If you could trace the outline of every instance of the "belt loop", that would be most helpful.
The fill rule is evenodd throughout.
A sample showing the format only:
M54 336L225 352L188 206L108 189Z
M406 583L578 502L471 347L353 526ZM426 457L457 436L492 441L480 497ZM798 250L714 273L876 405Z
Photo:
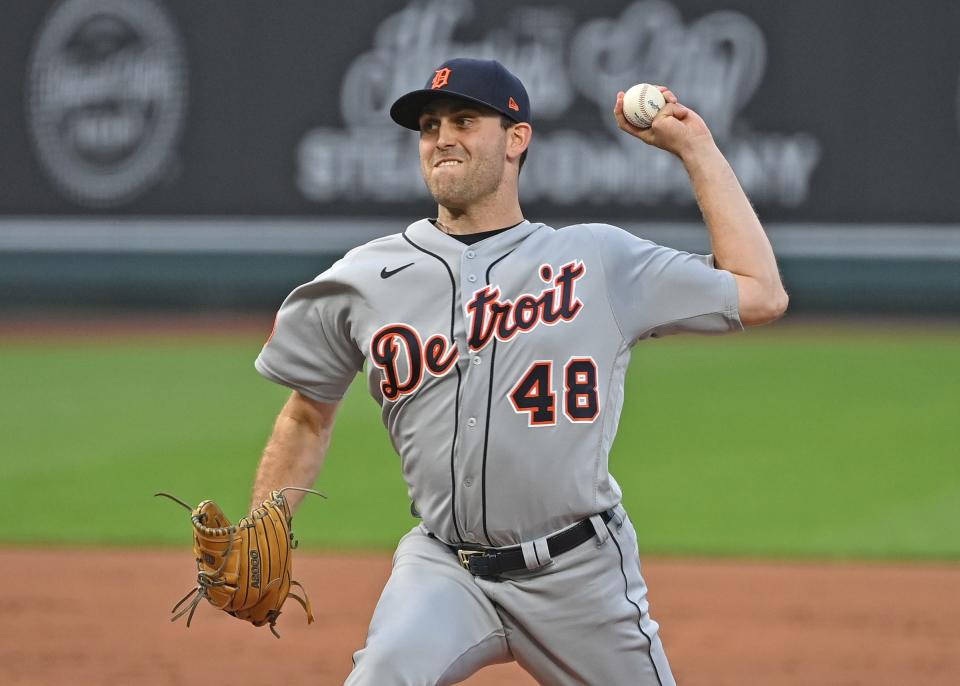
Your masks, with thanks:
M622 505L618 505L607 511L611 518L616 525L618 531L622 529L625 521L625 510Z
M545 566L551 563L552 559L549 551L546 536L535 540L522 543L521 546L527 570L532 571Z
M599 547L605 543L609 537L609 532L603 519L599 514L597 514L590 517L590 522L592 525L597 539L596 546Z

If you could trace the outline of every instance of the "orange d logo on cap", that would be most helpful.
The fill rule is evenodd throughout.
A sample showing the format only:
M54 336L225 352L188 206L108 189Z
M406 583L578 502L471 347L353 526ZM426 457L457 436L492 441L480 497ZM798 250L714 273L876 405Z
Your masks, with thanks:
M438 89L448 85L449 77L452 72L450 68L444 68L436 70L435 75L430 87L433 89Z

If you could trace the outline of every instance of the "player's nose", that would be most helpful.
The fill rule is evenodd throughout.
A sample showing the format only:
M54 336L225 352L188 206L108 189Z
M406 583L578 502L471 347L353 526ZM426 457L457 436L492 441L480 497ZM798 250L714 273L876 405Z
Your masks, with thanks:
M452 122L445 121L441 121L439 125L438 131L437 146L441 148L448 148L456 144L457 140L456 133L456 128Z

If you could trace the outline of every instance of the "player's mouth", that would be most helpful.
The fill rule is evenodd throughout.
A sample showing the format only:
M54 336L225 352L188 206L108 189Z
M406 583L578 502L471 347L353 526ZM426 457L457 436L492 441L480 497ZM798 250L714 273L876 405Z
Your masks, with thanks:
M462 164L462 160L451 158L445 158L440 160L434 164L434 168L453 167Z

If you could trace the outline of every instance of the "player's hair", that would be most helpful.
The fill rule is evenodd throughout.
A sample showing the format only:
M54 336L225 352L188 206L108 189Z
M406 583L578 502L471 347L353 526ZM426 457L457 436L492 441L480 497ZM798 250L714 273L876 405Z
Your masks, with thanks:
M504 115L500 115L501 119L501 125L504 130L506 130L510 128L517 123L508 117ZM519 160L519 164L518 175L522 170L527 154L528 150L525 150L522 154Z

